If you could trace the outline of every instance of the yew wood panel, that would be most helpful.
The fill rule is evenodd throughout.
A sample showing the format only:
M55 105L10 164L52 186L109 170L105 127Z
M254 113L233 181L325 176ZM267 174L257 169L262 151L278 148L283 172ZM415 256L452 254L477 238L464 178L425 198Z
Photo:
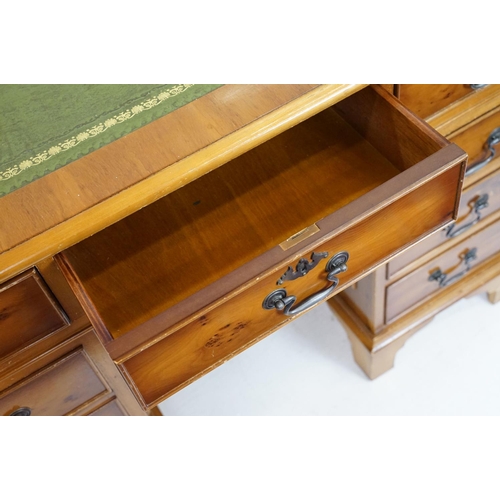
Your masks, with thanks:
M401 102L383 88L376 86L365 89L338 103L335 108L341 115L388 159L401 170L411 167L450 143L426 123L408 112Z
M0 415L6 416L11 414L20 408L29 408L32 416L55 416L66 415L74 413L97 397L109 391L101 378L94 369L83 350L79 350L70 354L16 385L0 395Z
M470 84L400 84L399 97L402 103L421 118L426 118L474 91Z
M168 396L284 324L290 319L275 310L264 310L261 303L269 293L278 288L285 288L289 294L296 295L298 301L328 286L324 265L319 265L302 278L278 286L277 281L287 267L280 268L266 277L256 276L252 285L233 297L203 311L188 324L146 348L139 346L134 352L120 360L122 369L146 407L152 407ZM314 248L316 252L329 252L330 256L345 250L350 254L347 271L338 275L340 280L339 291L369 272L376 266L416 239L428 233L451 218L455 205L455 191L463 166L457 165L355 224ZM417 210L423 217L411 217ZM301 256L309 259L310 252Z
M69 321L65 313L36 269L32 269L0 286L0 358L12 353L29 344L41 338L57 331L69 325Z
M115 397L128 415L146 415L139 405L123 377L100 342L92 329L88 328L68 337L56 338L60 335L45 337L14 356L5 359L2 364L2 370L0 374L0 394L5 395L15 388L19 387L24 383L31 380L36 376L65 358L69 355L83 350L92 368L103 380L105 386L109 389L92 399L90 405L86 404L70 413L81 415L87 414ZM56 391L60 388L64 391L67 386L63 385L50 385L50 398L57 398ZM79 380L77 384L84 383L84 380ZM94 377L93 372L89 371L91 377Z
M365 325L375 332L385 325L385 297L386 275L386 266L381 266L352 286L346 289L341 293L342 297L356 313ZM413 247L410 248L400 253L395 257L389 261L388 266L394 260L411 251Z
M433 296L443 290L436 280L428 280L432 273L439 269L447 274L446 283L453 277L467 275L464 259L466 253L476 247L478 257L470 262L470 270L500 250L500 221L496 221L484 229L461 242L433 260L387 287L386 304L386 322L389 323L410 310L424 300L431 300Z
M465 190L461 198L457 221L451 226L430 236L399 255L390 261L387 266L387 278L390 279L399 273L404 271L405 267L411 264L414 260L423 256L440 245L444 243L469 232L473 232L477 222L500 209L500 170ZM475 206L484 196L488 197L487 205L476 213Z
M485 87L467 95L428 118L427 122L440 133L446 137L455 132L466 127L471 123L487 114L492 110L500 106L500 85L496 84L490 84Z

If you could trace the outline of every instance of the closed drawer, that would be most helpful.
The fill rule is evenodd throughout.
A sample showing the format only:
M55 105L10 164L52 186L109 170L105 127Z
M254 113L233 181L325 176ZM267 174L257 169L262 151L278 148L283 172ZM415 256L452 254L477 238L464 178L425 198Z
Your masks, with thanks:
M399 97L402 103L421 118L427 118L463 97L472 93L481 88L483 86L471 84L401 84Z
M90 416L126 416L126 414L121 406L115 398L87 415Z
M0 415L5 416L11 415L54 416L71 415L92 402L96 398L110 391L95 370L84 352L81 348L60 359L22 381L0 395Z
M135 388L145 407L152 407L173 392L258 340L263 336L363 276L407 246L445 224L456 215L466 155L409 112L384 89L369 87L162 199L60 254L56 259L111 354ZM342 252L348 252L347 269L333 265L335 276L327 265L331 258Z
M386 314L386 322L389 323L425 300L431 300L433 296L445 287L455 282L465 275L478 264L490 257L500 249L500 221L496 221L477 233L468 238L428 263L387 287Z
M69 321L65 313L35 268L31 269L12 280L0 285L0 359L68 325Z
M472 123L468 126L449 136L449 138L467 152L469 159L466 177L482 170L498 158L500 147L500 108L496 108L486 116Z
M387 266L389 279L394 277L401 272L416 259L423 256L440 245L473 230L478 222L496 211L500 209L500 171L498 171L465 190L462 196L459 209L458 220L443 230L435 233L399 255L390 261Z

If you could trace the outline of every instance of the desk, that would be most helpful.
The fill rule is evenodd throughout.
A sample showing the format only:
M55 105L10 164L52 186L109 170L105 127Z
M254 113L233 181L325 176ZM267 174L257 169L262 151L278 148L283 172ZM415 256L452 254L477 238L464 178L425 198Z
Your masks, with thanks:
M383 184L367 197L361 196L354 209L346 207L341 214L366 225L372 220L388 220L389 212L383 210L389 201L406 209L418 200L422 207L422 192L426 191L430 218L408 226L404 239L396 240L402 231L396 231L373 261L368 260L358 269L355 264L346 282L358 279L379 263L436 228L445 225L455 216L466 157L462 150L453 146L381 91L364 93L355 104L367 107L358 117L346 99L356 95L366 85L226 85L108 145L0 199L3 227L0 243L0 281L10 288L19 276L35 267L36 277L43 286L42 292L65 320L63 324L40 333L20 345L2 361L0 388L6 398L12 393L45 379L48 369L52 373L60 366L75 366L78 373L87 370L85 363L105 387L83 396L80 404L64 413L91 414L120 403L122 414L143 414L157 404L164 393L153 390L138 404L129 387L142 394L140 377L127 378L127 372L118 372L117 365L131 372L136 369L149 380L149 359L137 361L129 356L131 350L137 354L160 345L165 336L149 340L143 330L119 342L110 342L103 331L99 312L78 286L78 275L72 280L63 258L56 266L52 257L99 232L262 144L337 103L342 103L341 111L368 140L373 142L399 168L393 181ZM369 123L370 106L379 106L386 122L396 121L396 133L403 131L405 139L398 142L400 147L389 146L379 126ZM325 235L349 226L336 220L323 230ZM308 247L304 244L286 254L291 263ZM259 338L260 333L244 344L245 348ZM274 272L281 274L282 256ZM61 267L70 278L67 282L60 272ZM444 187L449 196L438 196ZM206 342L218 342L211 336Z

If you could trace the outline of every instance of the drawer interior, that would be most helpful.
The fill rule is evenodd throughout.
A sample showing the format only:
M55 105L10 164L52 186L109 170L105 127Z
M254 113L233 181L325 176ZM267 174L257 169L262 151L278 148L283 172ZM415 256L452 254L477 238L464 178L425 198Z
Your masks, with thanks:
M441 149L448 142L408 112L383 89L368 87L280 135L65 251L64 255L113 339L117 338L279 244L304 229L355 200Z

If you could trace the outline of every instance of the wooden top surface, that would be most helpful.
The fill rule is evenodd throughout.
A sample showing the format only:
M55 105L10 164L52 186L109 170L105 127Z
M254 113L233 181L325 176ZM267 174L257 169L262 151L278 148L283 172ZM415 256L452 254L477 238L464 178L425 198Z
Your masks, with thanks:
M226 85L110 144L0 199L1 228L0 233L0 282L93 234L212 170L361 89L365 84L344 84L312 85Z
M0 198L8 194L150 123L222 86L220 84L8 84L0 86L0 155Z

